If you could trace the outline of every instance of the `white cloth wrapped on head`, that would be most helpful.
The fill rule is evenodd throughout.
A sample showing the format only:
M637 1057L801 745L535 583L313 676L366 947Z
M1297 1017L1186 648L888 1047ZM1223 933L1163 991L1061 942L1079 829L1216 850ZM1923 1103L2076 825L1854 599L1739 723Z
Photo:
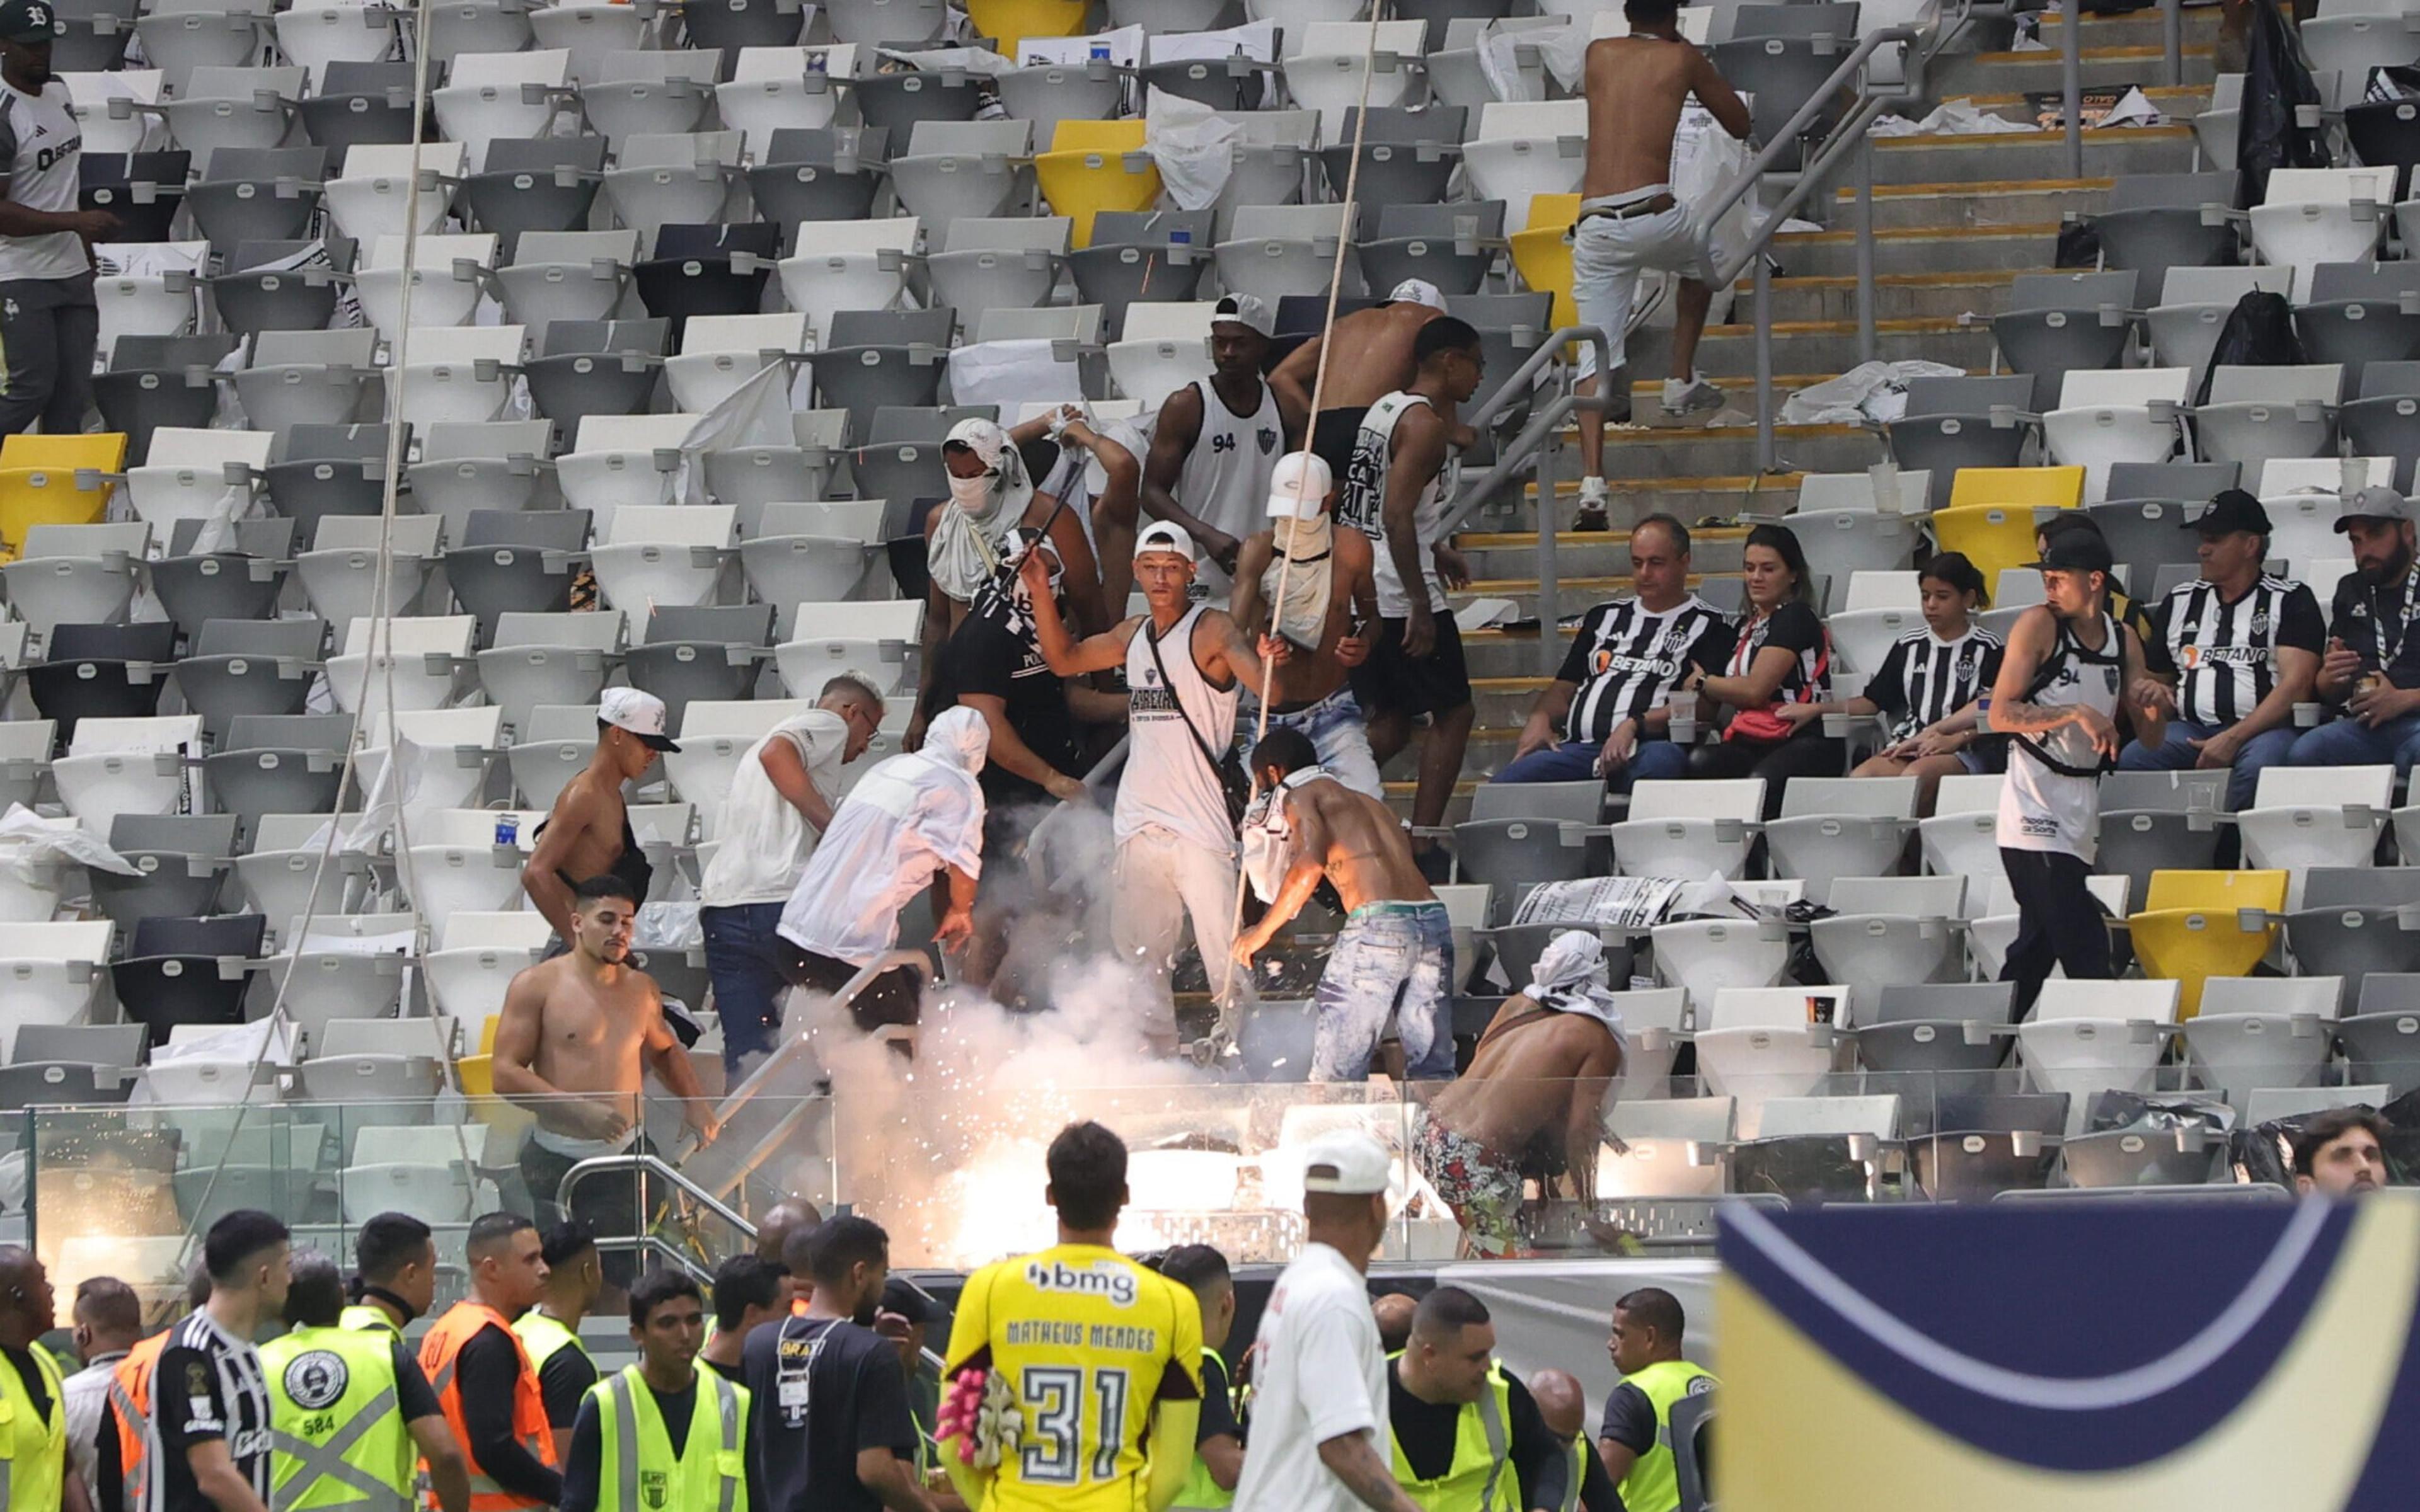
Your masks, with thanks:
M945 442L967 445L984 462L986 471L973 478L948 477L952 499L941 508L928 548L928 565L933 582L950 598L967 603L1000 566L1001 539L1021 523L1034 490L1020 455L996 422L970 417L952 428Z
M1581 1014L1598 1019L1627 1048L1618 995L1606 985L1604 949L1601 939L1593 931L1571 930L1556 935L1538 958L1525 993L1538 1007L1554 1011Z
M1293 864L1294 853L1291 822L1282 800L1285 794L1311 780L1332 776L1314 764L1289 774L1275 787L1261 792L1247 810L1241 825L1242 866L1255 894L1264 903L1274 903Z

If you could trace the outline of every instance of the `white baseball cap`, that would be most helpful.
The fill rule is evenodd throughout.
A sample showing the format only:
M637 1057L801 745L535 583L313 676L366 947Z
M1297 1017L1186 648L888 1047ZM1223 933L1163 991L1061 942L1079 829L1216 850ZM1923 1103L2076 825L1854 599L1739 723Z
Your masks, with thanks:
M1133 558L1139 560L1147 553L1170 553L1181 556L1190 563L1198 560L1195 543L1185 530L1171 521L1154 521L1141 531L1137 538Z
M667 710L663 702L654 695L627 687L607 687L600 695L598 716L600 722L626 731L654 750L677 753L682 748L666 734Z
M1332 474L1328 463L1312 452L1294 452L1280 459L1273 470L1265 513L1269 517L1311 519L1317 516L1332 486Z
M1416 302L1439 311L1447 310L1446 299L1436 285L1418 278L1406 278L1393 287L1388 294L1388 302Z
M1275 332L1275 318L1270 307L1264 300L1249 294L1230 294L1219 300L1214 309L1213 323L1233 322L1246 325L1264 337L1273 336Z
M1306 1164L1303 1185L1305 1192L1354 1196L1383 1195L1388 1191L1393 1163L1386 1149L1368 1134L1354 1130L1336 1130L1311 1141L1305 1150Z

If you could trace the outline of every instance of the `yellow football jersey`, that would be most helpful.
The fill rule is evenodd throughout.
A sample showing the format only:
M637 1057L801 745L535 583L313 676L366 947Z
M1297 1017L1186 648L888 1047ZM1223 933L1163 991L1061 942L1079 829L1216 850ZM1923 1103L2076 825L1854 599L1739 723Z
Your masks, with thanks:
M1022 1435L1017 1451L1004 1457L985 1512L1133 1512L1146 1504L1145 1440L1156 1402L1199 1398L1198 1363L1202 1338L1198 1303L1190 1290L1105 1247L1064 1244L984 1267L970 1277L957 1304L946 1355L951 1378L970 1367L999 1371L1008 1378L1022 1410Z

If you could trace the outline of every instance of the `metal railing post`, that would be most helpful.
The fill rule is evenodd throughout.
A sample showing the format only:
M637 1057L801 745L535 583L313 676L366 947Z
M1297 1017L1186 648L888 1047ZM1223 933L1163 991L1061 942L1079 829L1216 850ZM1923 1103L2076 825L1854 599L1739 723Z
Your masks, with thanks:
M1558 500L1555 493L1559 442L1552 432L1537 455L1536 481L1539 590L1535 610L1540 625L1540 673L1551 680L1559 669L1556 629L1559 616L1559 573L1558 559ZM1592 409L1578 412L1577 424L1604 425L1604 411ZM1608 392L1616 375L1606 371L1600 380L1600 389Z
M2162 0L2163 28L2166 83L2172 87L2180 86L2184 84L2182 73L2182 42L2181 0Z
M2070 179L2084 177L2081 113L2081 0L2065 0L2062 14L2062 92L2066 157Z
M1776 460L1773 384L1773 365L1770 268L1761 250L1752 258L1756 390L1757 397L1757 464L1760 474L1775 471Z
M1874 362L1878 356L1876 268L1873 219L1873 148L1870 134L1861 134L1858 152L1855 212L1855 267L1859 353L1861 363Z

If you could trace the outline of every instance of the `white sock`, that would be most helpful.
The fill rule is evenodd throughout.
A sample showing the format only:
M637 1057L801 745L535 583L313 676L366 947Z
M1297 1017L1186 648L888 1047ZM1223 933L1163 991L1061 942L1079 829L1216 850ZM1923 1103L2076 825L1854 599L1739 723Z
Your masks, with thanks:
M1584 504L1603 505L1607 498L1607 484L1606 478L1590 475L1581 478L1579 487L1579 500Z

